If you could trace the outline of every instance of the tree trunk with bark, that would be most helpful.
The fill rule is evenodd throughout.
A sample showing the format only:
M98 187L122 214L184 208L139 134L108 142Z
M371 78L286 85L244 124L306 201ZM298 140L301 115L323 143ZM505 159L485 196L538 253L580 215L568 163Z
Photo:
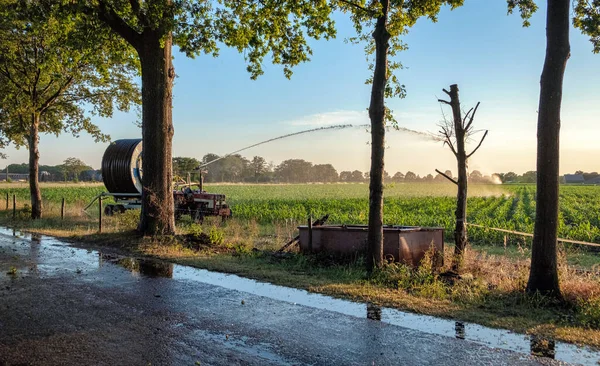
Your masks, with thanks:
M31 206L31 219L40 219L42 216L42 200L38 177L39 177L39 156L40 156L38 147L39 143L39 131L40 117L39 113L32 113L30 124L30 132L28 140L29 160L29 182Z
M373 36L376 46L374 75L373 80L369 112L371 123L371 156L369 210L367 256L367 269L369 273L383 264L383 184L384 166L385 134L385 89L387 82L387 62L390 34L387 29L387 21L389 5L389 0L380 0L382 14L378 17Z
M170 32L164 39L160 31L146 29L142 35L142 41L138 49L142 71L142 106L143 124L142 128L143 146L142 160L143 176L142 211L139 229L144 235L171 235L175 233L174 208L172 185L172 140L174 132L172 121L172 88L175 75L171 56L172 38Z
M451 269L455 273L459 273L462 268L465 249L468 243L466 221L467 210L468 184L467 168L468 160L481 146L489 131L486 130L476 147L468 154L466 150L466 143L468 138L473 135L473 121L480 103L466 113L464 117L462 115L458 86L454 84L450 86L450 91L442 90L450 97L450 101L440 99L437 101L452 106L453 121L446 121L441 127L440 133L444 144L448 145L455 156L457 161L458 176L456 180L441 171L435 170L440 174L445 177L453 183L457 185L457 205L455 213L456 221L454 234L455 244L455 249Z
M455 213L456 222L454 234L455 244L455 248L452 266L452 270L456 272L460 271L462 264L464 251L468 243L466 225L467 201L468 178L467 173L467 156L465 144L466 137L466 133L460 105L458 85L454 84L450 86L450 102L452 110L456 140L456 154L458 174L457 181L457 205Z
M548 0L546 31L547 45L544 65L541 80L537 135L538 139L537 148L537 178L536 211L530 275L526 291L530 293L538 292L549 295L560 297L560 292L557 265L557 244L559 185L559 151L560 117L564 73L570 53L569 35L570 7L570 0Z

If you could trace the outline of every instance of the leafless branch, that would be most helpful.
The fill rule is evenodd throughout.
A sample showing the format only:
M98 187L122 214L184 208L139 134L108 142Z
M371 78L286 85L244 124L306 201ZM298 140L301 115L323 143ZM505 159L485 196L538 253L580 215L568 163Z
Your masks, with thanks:
M440 125L441 131L440 129L439 133L442 137L444 144L447 144L450 148L454 155L457 156L457 152L452 142L452 133L450 127L442 125Z
M450 139L447 139L443 142L447 144L448 144L448 145L455 156L458 156L458 154L455 148Z
M476 148L469 154L467 155L467 159L471 157L479 148L482 144L484 140L488 133L488 130L486 130L484 134Z
M449 96L451 96L450 92L448 90L444 89L442 89L444 93L445 93Z
M471 126L475 115L480 104L480 102L478 102L472 113L469 121L465 127L465 132L468 132Z
M450 177L444 173L437 169L435 169L435 171L444 177L449 180L456 185L458 185L458 182L451 177Z
M472 107L465 115L463 119L463 127L469 117L470 113L474 110L473 109Z
M451 103L445 100L439 99L438 98L438 102L443 103L449 105L451 105Z

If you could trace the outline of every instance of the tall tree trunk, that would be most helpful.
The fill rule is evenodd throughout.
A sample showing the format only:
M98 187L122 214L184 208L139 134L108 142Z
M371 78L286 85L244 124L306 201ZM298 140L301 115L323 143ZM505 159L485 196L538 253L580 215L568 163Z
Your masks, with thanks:
M32 113L30 124L30 132L28 141L29 155L29 181L31 205L31 219L40 219L42 216L42 199L40 190L38 176L39 178L39 156L40 156L38 148L39 142L39 131L40 115L37 113Z
M375 64L369 112L371 123L371 156L369 210L367 256L367 270L370 274L374 268L379 267L383 264L383 188L385 137L385 89L387 82L387 59L390 35L387 29L387 18L389 6L389 0L380 0L382 15L378 18L373 35L376 45Z
M450 86L450 94L456 140L457 165L458 173L457 183L458 188L457 195L457 205L455 213L456 222L454 234L455 244L455 248L452 266L452 271L459 272L462 266L463 258L463 254L468 241L467 236L466 223L468 178L467 175L467 157L465 143L465 128L460 105L458 85L454 84Z
M138 51L140 58L142 70L142 105L143 125L142 130L143 144L143 179L142 210L139 230L145 235L171 235L175 233L173 192L172 191L172 140L174 132L172 121L172 90L175 74L171 58L172 37L170 33L161 41L161 32L147 29L142 35L142 41Z
M558 176L559 160L560 113L561 107L563 81L566 64L570 54L569 35L569 20L570 0L548 0L546 31L547 45L544 65L541 80L538 120L536 216L535 223L530 274L527 289L528 293L539 292L560 297L560 292L557 267L557 243L559 184Z

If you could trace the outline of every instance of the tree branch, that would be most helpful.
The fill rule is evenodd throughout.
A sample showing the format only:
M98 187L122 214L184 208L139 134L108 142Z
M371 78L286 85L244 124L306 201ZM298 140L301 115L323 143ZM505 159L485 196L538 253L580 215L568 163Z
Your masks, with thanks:
M142 12L141 7L140 0L129 0L130 5L133 11L133 12L140 21L142 24L146 25L148 24L147 19L144 13Z
M446 88L442 89L444 93L445 93L449 96L451 97L451 93L447 90L445 89Z
M376 14L375 12L369 9L365 8L358 4L354 3L350 1L344 0L338 0L338 1L356 8L367 13L372 16L375 16Z
M72 82L74 78L73 76L70 76L64 84L51 96L45 101L39 109L38 111L41 113L45 111L64 91Z
M449 180L456 185L458 185L458 182L444 173L437 169L435 169L435 171L444 177Z
M30 96L31 94L29 90L25 88L24 88L12 78L11 74L7 67L3 68L5 69L0 69L0 74L4 75L12 84L27 95Z
M54 83L55 81L53 78L48 84L47 86L43 88L41 92L39 94L43 95Z
M465 132L467 132L471 126L472 123L475 115L480 104L480 102L478 102L472 113L469 121L465 127ZM487 131L486 132L487 134Z
M470 113L474 110L473 109L472 107L465 115L462 122L463 122L463 127L465 123L469 117Z
M449 130L446 126L441 125L442 130L438 132L443 136L444 144L448 144L448 145L455 156L459 156L456 154L458 154L453 144L452 143L451 134Z
M484 134L476 148L469 154L467 155L467 159L471 157L479 148L482 144L484 140L488 133L488 130L486 130Z
M445 139L444 143L448 144L448 145L453 153L457 158L458 154L450 139L448 138L446 139Z
M34 81L32 88L32 92L33 100L36 101L37 101L37 95L38 97L37 88L39 82L41 73L41 69L39 68L37 68L37 69Z
M445 100L439 99L438 98L438 102L443 103L449 105L451 105L451 103Z
M121 36L132 46L137 49L141 46L141 35L137 32L118 15L105 1L101 1L97 7L98 13L99 18L107 24L115 32Z

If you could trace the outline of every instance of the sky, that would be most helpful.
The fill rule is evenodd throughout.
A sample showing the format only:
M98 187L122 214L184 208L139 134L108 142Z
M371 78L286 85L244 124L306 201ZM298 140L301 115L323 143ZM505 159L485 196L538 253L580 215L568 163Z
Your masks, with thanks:
M490 131L480 150L470 160L469 169L486 173L514 171L520 174L535 169L536 132L539 83L545 52L545 2L539 1L540 9L532 18L530 27L523 28L519 14L507 15L505 0L466 0L464 6L455 10L443 9L436 24L422 18L403 39L410 47L395 58L406 67L396 73L408 92L406 98L387 100L401 127L434 134L442 118L442 110L437 98L445 96L441 89L455 83L459 85L462 108L466 110L481 102L474 124L477 129ZM223 48L218 59L203 55L191 60L175 50L174 66L178 77L175 82L173 119L175 128L173 156L187 156L201 159L206 153L226 154L252 144L281 135L327 125L344 124L364 125L369 123L367 112L371 87L365 83L369 73L362 45L353 45L343 41L356 34L346 15L336 13L337 39L310 41L314 52L311 61L295 68L291 81L285 78L281 67L265 61L264 74L256 82L250 79L243 56L234 50ZM600 55L593 55L590 41L576 29L571 29L571 56L567 65L563 95L560 173L565 174L576 170L600 171L599 119L600 113ZM331 163L339 170L370 170L370 137L365 128L357 127L301 135L263 145L243 152L248 159L257 154L276 164L288 158L304 159L316 164ZM390 131L386 136L385 169L390 173L412 171L420 175L433 174L435 169L456 171L456 162L451 152L439 142L401 131ZM69 156L78 157L98 169L107 143L95 143L90 135L82 134L78 139L68 135L40 137L40 164L58 165ZM134 124L139 114L134 111L129 113L115 113L111 119L93 119L113 139L141 137L141 130ZM1 165L27 162L27 150L10 148L5 151L9 156Z

